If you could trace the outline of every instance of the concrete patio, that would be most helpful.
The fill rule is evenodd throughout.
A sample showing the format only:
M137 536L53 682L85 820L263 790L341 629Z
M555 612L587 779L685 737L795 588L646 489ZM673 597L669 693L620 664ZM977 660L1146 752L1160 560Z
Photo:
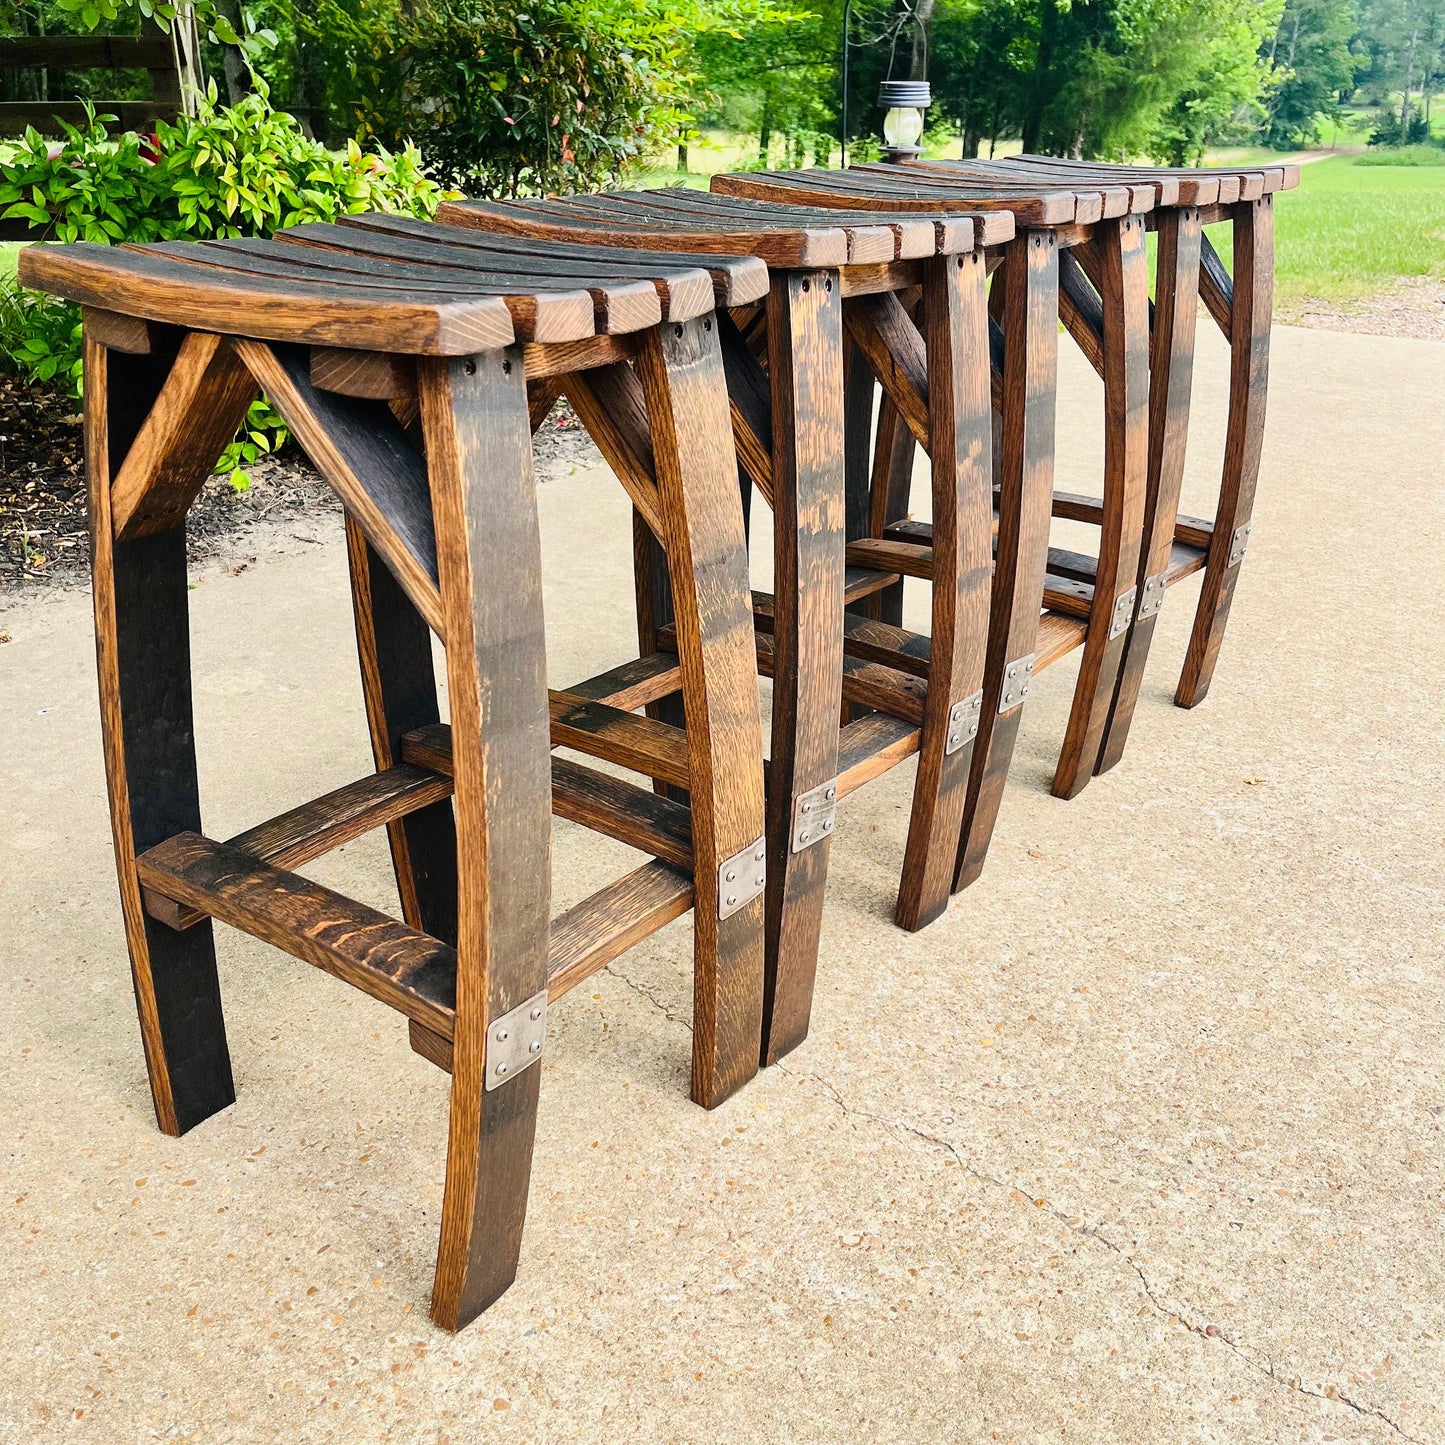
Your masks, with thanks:
M1445 586L1445 343L1279 329L1257 523L1211 699L1192 714L1171 707L1197 583L1169 596L1125 762L1067 805L1047 794L1074 677L1066 664L1037 683L986 875L932 928L910 937L890 923L912 774L903 767L848 802L838 823L811 1040L713 1115L689 1104L690 923L678 922L562 1001L552 1015L522 1271L503 1301L456 1338L427 1322L444 1156L447 1080L408 1048L402 1018L278 951L217 930L239 1102L178 1142L155 1130L133 1007L109 850L87 593L0 599L0 923L8 985L0 999L0 1442L551 1441L1275 1442L1445 1440ZM208 833L224 836L369 769L338 524L327 518L248 541L259 560L236 575L210 565L192 591L199 744ZM630 655L628 517L622 492L597 470L541 486L554 677L564 683ZM1223 346L1203 319L1186 511L1208 511L1223 427ZM1102 449L1097 383L1065 346L1058 484L1088 490ZM570 904L636 858L562 822L557 830L555 905ZM384 847L371 837L305 871L377 906L396 907Z

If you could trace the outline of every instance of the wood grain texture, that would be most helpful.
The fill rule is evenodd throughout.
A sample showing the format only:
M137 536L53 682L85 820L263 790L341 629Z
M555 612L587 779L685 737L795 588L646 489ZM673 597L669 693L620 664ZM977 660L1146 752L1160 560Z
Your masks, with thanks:
M519 348L452 361L426 360L419 365L421 411L437 537L441 598L445 614L447 685L452 724L458 864L458 922L454 1059L446 1180L432 1314L443 1327L457 1330L507 1289L515 1274L526 1206L541 1067L536 1064L495 1090L484 1089L487 1026L546 986L550 879L550 773L539 535L525 379Z
M924 340L895 293L886 293L849 300L845 306L845 316L852 339L865 356L878 380L918 441L926 447L929 439L929 384Z
M1230 397L1221 485L1205 572L1185 663L1174 699L1178 706L1194 707L1204 700L1212 681L1242 563L1228 564L1234 530L1251 520L1264 432L1268 383L1274 259L1274 216L1270 197L1237 205L1233 212L1233 291L1228 334L1230 345Z
M1123 755L1158 617L1157 609L1141 617L1138 610L1145 597L1145 581L1168 573L1173 549L1188 432L1197 313L1201 227L1197 208L1177 207L1159 216L1154 317L1151 339L1148 480L1135 617L1126 641L1119 676L1095 767L1101 773L1116 765Z
M210 925L178 934L146 916L135 864L137 855L175 833L200 827L192 713L185 538L183 526L122 543L115 540L110 510L111 482L165 381L167 365L161 358L131 358L112 371L108 352L89 336L83 338L86 464L89 494L93 599L102 740L120 898L142 1037L158 1127L178 1136L235 1101Z
M1069 719L1051 787L1055 797L1075 797L1093 775L1122 660L1128 629L1111 636L1118 601L1136 585L1147 486L1149 401L1148 268L1145 225L1136 215L1100 225L1093 243L1099 264L1104 351L1105 437L1103 513L1089 627Z
M430 629L352 516L347 515L346 534L354 619L363 696L374 761L380 771L402 762L402 738L413 730L437 724L440 716ZM457 857L456 834L450 801L439 801L388 825L388 839L404 918L411 927L455 945L457 934Z
M992 565L992 464L986 271L982 252L933 260L925 270L923 312L928 363L930 424L928 446L932 477L932 590L929 682L918 771L895 919L901 927L915 932L942 914L948 905L974 746L970 740L950 751L949 709L982 688L991 601Z
M563 386L564 394L650 530L660 536L665 528L658 493L649 420L641 385L627 363L620 363L566 376Z
M218 315L225 315L232 333L262 339L414 354L451 355L509 344L515 335L511 315L499 297L453 300L402 288L350 288L301 276L265 277L197 265L173 253L81 243L27 247L19 255L19 276L25 285L89 305L185 328L212 330Z
M142 884L150 890L234 926L334 975L446 1037L452 1032L457 957L451 947L309 880L265 863L252 854L185 831L141 854L136 863Z
M843 301L835 272L797 271L775 276L767 307L768 381L771 389L771 470L768 490L774 513L774 596L772 622L775 657L767 826L768 864L761 1061L773 1064L806 1038L810 1018L830 845L826 837L794 853L792 845L795 799L837 776L837 714L841 690L845 506L843 459Z
M763 988L763 899L756 899L721 921L718 917L718 864L760 839L764 832L762 753L745 538L722 360L716 329L710 318L658 329L643 347L637 365L651 427L659 493L666 522L666 548L687 720L696 865L693 1099L713 1108L757 1072Z
M118 538L125 540L165 531L181 523L257 394L257 384L226 341L219 336L193 332L184 339L165 383L116 476L111 497L112 524Z
M1052 233L1026 232L1006 250L1004 263L994 275L993 286L1002 288L997 302L1004 340L1003 408L999 449L1000 496L998 541L979 733L976 738L954 881L954 892L974 881L982 870L1001 802L1022 708L999 714L1007 665L1036 651L1051 509L1056 401L1058 301L1057 245Z
M549 694L552 745L571 748L681 788L689 787L689 746L684 730L579 696L554 691Z
M437 540L427 489L426 464L386 405L318 390L311 382L309 356L303 349L274 347L257 341L235 339L236 351L268 396L313 464L335 491L431 629L445 640L442 604L437 581Z

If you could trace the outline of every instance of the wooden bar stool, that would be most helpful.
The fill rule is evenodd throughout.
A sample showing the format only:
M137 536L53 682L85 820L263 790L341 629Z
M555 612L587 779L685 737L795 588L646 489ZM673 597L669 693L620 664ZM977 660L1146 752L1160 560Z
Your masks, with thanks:
M409 1016L413 1047L452 1074L446 1181L432 1314L447 1329L464 1326L510 1285L517 1265L528 1188L547 1004L668 921L694 908L696 986L693 1097L711 1107L756 1073L763 981L763 769L744 537L714 296L744 305L764 294L766 269L748 258L697 268L572 267L522 250L487 262L369 245L365 228L310 227L273 241L106 248L87 244L26 249L21 279L85 307L86 427L102 723L122 905L158 1122L178 1135L234 1101L210 921L218 918L334 974ZM269 397L347 510L375 773L218 843L202 834L193 742L184 524L189 506L258 389ZM677 656L647 659L549 694L528 402L584 373L636 406L649 469L624 478L636 507L664 540ZM549 923L551 811L631 844L653 859ZM290 871L383 824L393 831L405 925ZM548 752L560 745L687 790L689 806ZM680 692L687 730L631 714L640 700ZM444 642L451 726L439 723L429 633Z
M489 244L504 235L706 254L745 249L766 261L773 275L766 306L731 309L723 338L739 467L774 509L775 591L755 596L759 667L774 683L768 817L769 877L763 1059L771 1063L803 1040L808 1028L830 837L837 800L914 753L921 753L896 914L903 927L920 928L947 906L982 698L989 610L991 449L984 246L1012 236L1012 215L913 217L765 205L715 194L671 190L549 200L457 203L438 215ZM933 549L872 539L848 509L868 500L846 492L843 381L845 348L874 368L933 458ZM919 636L846 610L922 567L934 577L930 636ZM646 564L639 569L642 646L672 646ZM627 465L606 437L606 419L584 393L571 399L615 467ZM1052 406L1051 354L1042 339L1033 374L1043 405ZM1053 254L1042 246L1019 254L1029 275L1051 276ZM838 729L840 695L859 713Z
M1191 638L1175 696L1177 706L1192 708L1206 697L1224 636L1230 606L1250 535L1266 409L1274 265L1273 196L1299 185L1299 165L1206 169L1128 167L1024 156L997 163L1000 168L1024 168L1033 178L1064 177L1071 183L1149 185L1157 203L1147 219L1159 235L1152 323L1149 482L1136 614L1097 770L1105 771L1122 757L1157 616L1166 590L1198 571L1204 573ZM1196 298L1201 298L1231 347L1229 405L1220 488L1212 520L1177 515L1188 427ZM1055 498L1055 514L1092 522L1100 515L1095 498ZM1231 226L1232 267L1226 268L1204 227L1227 223Z
M1077 649L1082 651L1078 681L1052 787L1057 796L1074 797L1094 773L1133 611L1147 467L1147 285L1144 218L1154 195L1148 186L1042 183L1027 176L966 182L915 167L880 165L833 171L762 172L714 177L713 185L725 193L790 204L807 203L885 213L1007 209L1017 218L1020 238L990 256L994 407L998 449L998 511L993 613L981 722L953 885L959 890L980 875L995 824L1025 696L1033 676ZM1050 571L1048 561L1054 433L1054 384L1057 320L1077 308L1073 291L1060 281L1076 268L1072 254L1087 246L1097 257L1101 288L1075 328L1104 375L1108 413L1100 555L1094 578L1086 583ZM871 483L870 539L927 550L933 530L906 517L913 442L885 401L875 442ZM851 405L856 413L870 405L871 387Z

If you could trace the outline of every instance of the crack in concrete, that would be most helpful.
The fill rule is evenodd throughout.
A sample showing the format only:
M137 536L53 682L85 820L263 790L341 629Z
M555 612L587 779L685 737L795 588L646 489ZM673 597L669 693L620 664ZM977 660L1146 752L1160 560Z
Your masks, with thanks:
M679 1024L689 1032L693 1031L692 1023L688 1020L676 1016L656 994L618 969L615 961L604 967L602 971L617 979L634 992L649 1002L671 1022Z
M1333 1394L1306 1386L1301 1381L1280 1375L1272 1359L1259 1359L1216 1326L1201 1325L1164 1301L1138 1262L1127 1251L1095 1227L1077 1222L1047 1201L1042 1206L1050 1216L1075 1235L1098 1242L1125 1263L1135 1275L1147 1300L1157 1314L1181 1325L1198 1338L1220 1342L1250 1369L1292 1392L1331 1403L1341 1404L1362 1417L1377 1419L1411 1445L1425 1445L1418 1438L1410 1435L1379 1407L1360 1402L1336 1388ZM851 1106L833 1083L814 1073L798 1071L780 1063L772 1066L779 1074L816 1084L844 1114L910 1136L949 1153L967 1176L1005 1192L1034 1197L1003 1179L977 1170L950 1140L919 1127ZM614 962L604 969L654 1006L668 1019L692 1032L691 1022L679 1018L650 990L617 969Z
M1275 1384L1305 1396L1342 1405L1364 1417L1377 1419L1406 1441L1424 1445L1378 1407L1359 1402L1336 1388L1333 1394L1304 1385L1300 1380L1280 1375L1272 1359L1260 1359L1215 1326L1200 1325L1181 1310L1170 1306L1161 1296L1139 1263L1122 1247L1093 1226L1076 1221L1047 1201L1040 1201L1048 1214L1073 1234L1098 1242L1128 1265L1137 1278L1145 1296L1156 1313L1185 1327L1193 1335L1225 1345L1240 1361ZM1003 1191L1034 1197L1001 1178L982 1172L969 1162L951 1141L920 1127L851 1106L833 1083L814 1073L804 1073L780 1064L772 1066L783 1075L817 1084L844 1114L910 1136L949 1153L968 1177Z

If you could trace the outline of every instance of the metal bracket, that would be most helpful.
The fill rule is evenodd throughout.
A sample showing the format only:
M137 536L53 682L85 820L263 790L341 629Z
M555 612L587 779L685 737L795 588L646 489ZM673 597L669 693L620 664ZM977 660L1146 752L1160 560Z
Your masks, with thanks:
M1114 607L1108 638L1112 641L1127 631L1133 619L1134 606L1137 594L1137 587L1131 587L1128 591L1117 598Z
M718 920L724 920L744 907L761 893L766 885L766 842L761 836L756 842L721 863L718 870Z
M1029 654L1006 665L999 711L1002 715L1021 705L1030 688L1036 654Z
M1229 557L1227 565L1232 567L1241 561L1246 552L1252 527L1252 522L1248 522L1235 529L1231 537Z
M1167 584L1167 574L1161 572L1145 579L1143 586L1143 596L1139 605L1138 620L1143 620L1157 614L1161 608Z
M797 796L794 802L790 851L796 853L830 835L835 826L837 799L837 779L835 778Z
M983 695L981 689L970 696L954 704L949 713L945 755L950 755L958 751L977 734L980 725Z
M540 1058L542 1052L546 1026L547 993L545 989L490 1023L488 1030L486 1053L485 1090L492 1090L511 1080Z

